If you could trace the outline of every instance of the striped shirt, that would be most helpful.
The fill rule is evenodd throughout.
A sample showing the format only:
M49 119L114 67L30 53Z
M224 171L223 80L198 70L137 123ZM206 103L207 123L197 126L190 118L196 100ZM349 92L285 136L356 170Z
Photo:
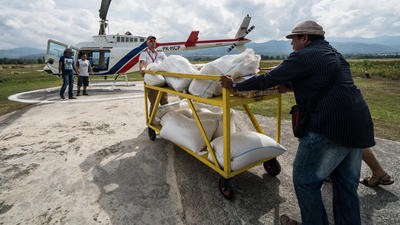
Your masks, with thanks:
M288 58L272 71L263 75L257 76L240 83L235 83L234 89L239 91L246 90L262 90L280 84L290 84L293 89L295 95L296 103L300 105L307 104L311 98L321 93L322 89L330 87L330 89L320 101L310 115L310 120L307 127L307 130L322 134L337 143L348 147L359 148L367 148L375 145L373 125L369 109L360 91L355 85L352 78L348 62L325 40L316 40L306 47L296 52L291 53ZM335 79L335 85L331 86L328 85ZM338 74L338 62L340 66Z

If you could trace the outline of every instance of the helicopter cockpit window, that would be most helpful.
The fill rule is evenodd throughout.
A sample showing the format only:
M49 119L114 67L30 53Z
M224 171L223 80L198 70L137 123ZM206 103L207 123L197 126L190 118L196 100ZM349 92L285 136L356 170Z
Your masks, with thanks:
M102 71L104 70L108 70L109 65L110 53L109 51L85 51L91 64L94 72Z

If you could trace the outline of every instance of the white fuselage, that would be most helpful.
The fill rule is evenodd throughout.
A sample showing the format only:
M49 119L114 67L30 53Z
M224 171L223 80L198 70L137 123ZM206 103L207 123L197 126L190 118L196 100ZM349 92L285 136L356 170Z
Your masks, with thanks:
M145 37L139 36L115 34L117 35L99 35L93 36L93 41L87 42L81 42L74 46L68 46L76 51L75 58L77 61L79 54L86 53L96 75L120 74L137 71L139 68L138 63L140 54L147 46L145 41ZM224 46L241 45L250 41L250 40L243 38L235 38L233 39L209 40L190 42L179 42L157 43L157 51L169 52L205 48ZM49 68L53 74L58 74L58 60L60 56L61 49L57 49L57 47L66 47L67 45L50 39L48 42L48 47L46 57L46 62L53 62L51 63L47 63L47 68ZM52 44L56 47L52 50Z

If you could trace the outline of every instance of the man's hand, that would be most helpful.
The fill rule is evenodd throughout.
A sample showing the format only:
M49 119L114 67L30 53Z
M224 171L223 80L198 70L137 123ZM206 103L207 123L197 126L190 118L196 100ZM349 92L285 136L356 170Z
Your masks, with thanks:
M224 75L222 76L221 76L220 80L219 80L222 87L228 89L228 90L232 90L234 88L232 87L233 81L230 75Z
M145 68L141 68L140 71L141 75L144 76L145 74L144 69L145 71Z

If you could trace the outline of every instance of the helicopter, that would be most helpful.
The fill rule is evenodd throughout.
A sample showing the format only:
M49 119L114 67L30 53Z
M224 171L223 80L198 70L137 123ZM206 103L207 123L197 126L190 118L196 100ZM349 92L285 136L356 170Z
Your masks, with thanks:
M93 71L93 75L99 75L103 76L112 75L119 75L137 71L139 70L139 57L141 52L147 48L146 37L133 35L129 32L122 34L106 34L106 28L108 24L107 15L111 0L102 0L99 12L100 22L99 34L92 37L92 41L85 42L81 42L75 45L69 45L56 40L50 39L47 42L47 46L45 58L46 64L44 68L45 71L54 75L58 75L58 65L59 59L63 54L65 49L70 48L73 52L73 56L76 62L81 54L85 53L90 61ZM244 51L244 44L252 41L244 37L253 30L254 26L249 27L251 18L248 14L244 18L234 38L214 40L198 40L199 31L192 31L186 41L174 42L157 43L156 51L171 52L207 48L226 46L230 46L227 50L228 52L235 48L239 51Z

